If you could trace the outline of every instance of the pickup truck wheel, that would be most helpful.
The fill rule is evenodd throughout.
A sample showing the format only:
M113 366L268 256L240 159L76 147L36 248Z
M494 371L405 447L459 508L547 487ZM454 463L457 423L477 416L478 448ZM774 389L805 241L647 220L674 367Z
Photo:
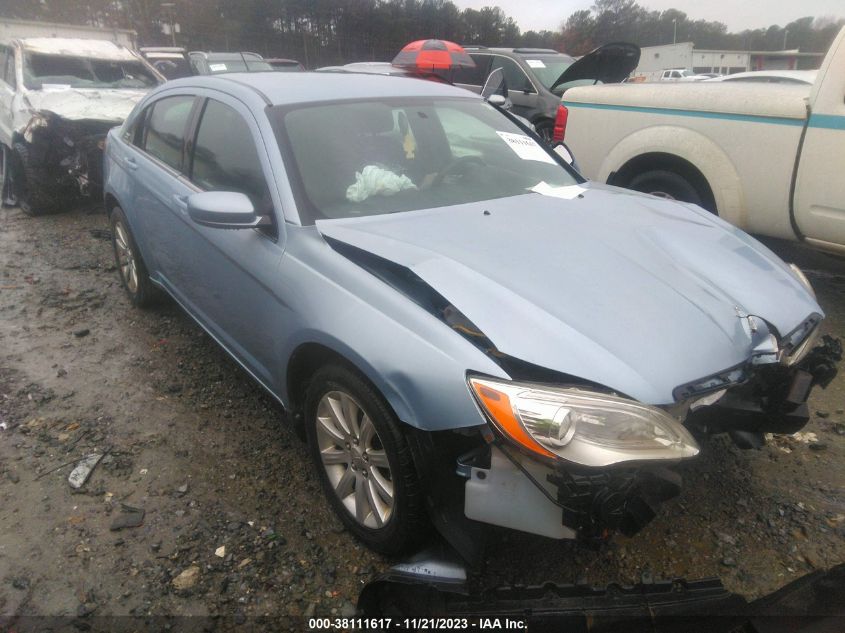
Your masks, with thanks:
M673 171L662 169L656 169L640 173L632 177L626 186L627 188L661 197L674 199L703 206L703 198L696 188L683 176Z
M343 365L331 364L319 369L312 378L307 391L305 406L305 428L310 452L326 495L332 508L349 531L373 550L387 554L394 554L406 550L419 543L427 533L428 522L424 511L420 485L409 447L402 432L399 421L383 397L358 373Z
M14 194L14 187L12 165L12 154L10 149L4 145L0 145L0 204L5 207L12 207L17 205L17 201Z
M17 199L18 204L23 212L31 216L38 216L57 212L61 210L62 204L67 202L68 192L65 187L56 184L56 175L48 175L43 168L32 164L29 158L28 148L22 143L15 143L12 155L12 165L13 181L15 190L13 194Z

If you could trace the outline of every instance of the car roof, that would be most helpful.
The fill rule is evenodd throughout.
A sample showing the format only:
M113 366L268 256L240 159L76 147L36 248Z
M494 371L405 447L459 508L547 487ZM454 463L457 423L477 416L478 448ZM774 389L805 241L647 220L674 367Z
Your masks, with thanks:
M137 55L123 45L107 40L76 38L30 37L18 39L22 47L30 52L37 53L67 56L90 57L112 60L134 60L138 59Z
M574 59L571 55L550 49L530 48L482 47L484 46L468 46L464 48L469 54L488 53L496 53L509 55L515 57L524 58L528 57L532 58L539 57L565 57L570 59Z
M242 72L213 75L194 76L170 81L166 84L166 88L193 87L217 88L225 92L234 93L247 89L258 92L269 105L287 105L312 102L356 100L364 98L379 99L395 97L412 97L481 99L478 95L461 88L441 83L397 76L342 72L316 72L282 73L266 71L247 73Z
M191 56L204 56L207 60L218 61L230 61L241 60L245 58L251 61L264 61L262 57L259 54L251 52L218 52L192 51L188 54Z

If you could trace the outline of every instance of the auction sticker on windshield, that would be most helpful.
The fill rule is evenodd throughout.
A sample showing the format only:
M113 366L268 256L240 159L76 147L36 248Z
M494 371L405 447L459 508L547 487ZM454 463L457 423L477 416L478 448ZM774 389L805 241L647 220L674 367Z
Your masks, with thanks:
M542 60L537 60L527 59L526 62L530 68L545 68L546 66Z
M224 64L219 63L215 63L213 64L209 64L209 67L211 71L223 71L227 70L227 66Z
M523 160L531 160L555 164L553 158L535 141L528 136L519 134L498 131L496 132L509 147Z

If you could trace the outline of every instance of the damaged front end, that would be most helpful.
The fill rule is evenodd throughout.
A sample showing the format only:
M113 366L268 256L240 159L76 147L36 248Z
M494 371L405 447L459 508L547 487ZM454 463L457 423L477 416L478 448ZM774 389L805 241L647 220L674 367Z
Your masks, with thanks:
M22 157L27 178L29 188L37 187L48 190L59 198L73 193L85 196L95 193L102 188L103 174L102 167L104 146L107 134L119 121L88 119L68 119L49 111L36 111L21 134Z
M813 385L826 386L835 375L842 349L838 341L825 336L817 346L822 315L815 311L783 337L774 325L737 307L731 325L748 354L744 362L672 389L673 404L648 405L599 383L513 357L502 350L492 335L472 318L411 269L346 243L327 238L332 248L394 288L479 349L505 372L510 380L468 373L466 387L487 425L441 433L412 432L412 444L421 479L428 482L430 514L442 535L469 561L480 561L486 526L492 525L557 539L574 539L597 545L616 531L631 537L656 517L660 504L678 495L683 481L673 466L699 453L696 437L726 431L742 448L761 447L765 433L794 433L805 425L809 416L806 403ZM793 269L793 276L801 281L800 271Z

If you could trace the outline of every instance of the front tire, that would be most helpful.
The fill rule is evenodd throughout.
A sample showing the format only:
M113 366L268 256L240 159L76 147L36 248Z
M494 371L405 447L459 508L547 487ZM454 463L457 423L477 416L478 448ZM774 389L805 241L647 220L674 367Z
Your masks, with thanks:
M19 206L24 213L31 216L37 216L55 213L61 210L63 204L67 204L72 192L68 187L56 183L59 174L46 174L44 168L34 164L30 159L28 147L22 143L15 143L12 155L12 171L15 190L13 194L16 198Z
M130 300L134 306L142 308L154 305L160 297L160 293L151 281L145 264L135 241L132 235L125 215L120 207L114 207L110 215L110 221L113 247L117 269L123 286Z
M15 189L12 165L12 152L6 145L0 145L0 203L4 207L13 207L17 205L17 200L15 196Z
M350 532L372 549L385 554L395 554L406 550L419 543L427 533L429 524L424 512L420 485L410 451L395 414L380 394L356 372L342 365L329 365L315 372L307 391L305 407L305 428L310 452L326 495L332 508Z

